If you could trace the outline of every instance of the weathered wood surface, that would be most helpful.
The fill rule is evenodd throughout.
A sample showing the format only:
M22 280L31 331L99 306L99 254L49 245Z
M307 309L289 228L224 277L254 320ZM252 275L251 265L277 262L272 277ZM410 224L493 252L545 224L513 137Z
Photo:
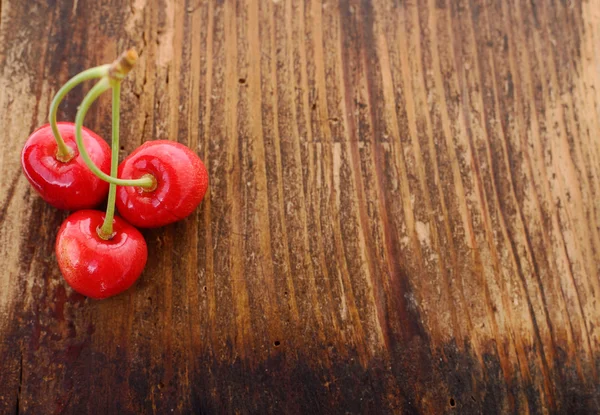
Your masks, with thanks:
M596 413L600 411L600 279L600 2L596 0L387 0L111 1L1 1L0 16L0 323L0 413L287 413ZM49 207L32 191L20 170L19 152L29 132L45 122L51 95L71 76L88 67L107 62L132 45L142 58L124 85L122 125L123 154L149 139L175 139L199 151L211 174L210 193L193 217L173 226L144 232L149 245L149 265L137 285L125 294L102 302L87 300L64 286L53 255L54 236L66 214ZM86 125L109 137L109 96L93 108ZM60 118L72 120L86 87L75 90L61 107Z

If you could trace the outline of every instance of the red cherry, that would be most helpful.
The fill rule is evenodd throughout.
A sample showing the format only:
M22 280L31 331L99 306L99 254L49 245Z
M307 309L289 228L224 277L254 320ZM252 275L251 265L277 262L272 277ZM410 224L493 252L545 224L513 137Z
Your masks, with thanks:
M128 186L118 187L116 203L119 213L132 224L138 227L150 228L163 226L185 218L193 212L203 199L208 187L208 174L205 166L198 156L187 147L176 142L160 140L145 143L128 156L119 166L118 177L124 179L137 179L150 174L156 181L156 186L152 189Z
M99 205L106 198L109 187L108 183L96 177L85 164L78 151L75 139L75 124L68 122L61 122L57 124L63 139L68 147L73 151L75 156L69 162L61 162L56 158L57 144L49 124L43 126L35 131L28 139L22 151L21 162L23 170L28 180L46 202L59 209L74 210L89 208ZM101 170L108 174L110 170L111 155L109 146L103 139L90 130L83 128L83 142L91 158Z
M144 269L147 259L147 245L141 233L121 218L115 217L113 225L114 234L110 240L105 240L99 237L97 231L102 225L105 213L94 210L81 210L69 216L63 223L57 235L55 249L59 267L67 283L76 291L86 296L97 299L103 299L121 293L130 287L138 278Z

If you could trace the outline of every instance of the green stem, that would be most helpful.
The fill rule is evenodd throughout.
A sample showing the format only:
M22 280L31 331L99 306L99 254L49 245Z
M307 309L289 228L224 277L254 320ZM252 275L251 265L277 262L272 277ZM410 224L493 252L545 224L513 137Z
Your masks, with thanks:
M85 117L91 105L100 95L111 87L109 77L104 77L90 90L83 100L76 115L75 127L76 131L76 138L78 149L83 160L90 170L99 178L112 184L122 186L136 186L144 188L152 188L155 182L149 177L144 177L137 179L125 180L110 176L99 169L91 159L83 143L82 128Z
M76 86L85 81L92 79L100 78L108 74L112 65L108 64L86 70L76 75L68 81L62 86L54 97L50 106L49 119L52 131L57 143L58 149L56 156L59 161L67 162L74 157L73 153L65 143L58 129L57 122L57 113L59 105L67 94Z
M114 80L112 83L112 137L111 160L111 177L117 177L119 156L119 134L120 112L120 102L121 80ZM111 183L109 189L107 208L104 222L99 232L100 238L109 239L113 236L113 223L115 207L116 193L116 185Z

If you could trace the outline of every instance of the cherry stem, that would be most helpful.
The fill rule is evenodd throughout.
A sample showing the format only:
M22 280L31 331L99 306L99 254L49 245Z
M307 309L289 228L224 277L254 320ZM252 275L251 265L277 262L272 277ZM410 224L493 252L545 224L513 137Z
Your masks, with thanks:
M120 102L121 80L114 80L112 83L112 126L111 169L111 177L117 177L119 157L119 135L120 113ZM113 225L116 196L116 184L110 183L109 190L107 208L105 218L102 226L98 231L98 235L104 239L110 239L113 235Z
M83 122L88 111L93 102L104 92L110 88L112 83L117 82L117 80L104 77L89 91L82 101L76 116L75 125L76 141L81 157L90 170L99 178L111 184L122 186L136 186L144 188L149 188L154 185L153 180L148 177L144 177L137 179L119 179L116 177L112 177L101 171L91 159L84 145L82 132Z
M49 120L53 134L57 143L58 149L56 155L57 160L64 162L70 161L75 155L73 151L66 145L58 129L57 122L57 113L59 105L67 94L76 86L88 80L102 77L108 75L111 68L111 64L107 64L92 68L84 71L74 76L61 87L54 97L51 103L49 115Z
M156 184L154 177L144 176L138 179L124 180L117 177L118 169L119 151L120 95L122 80L133 67L139 55L131 48L124 53L110 65L106 66L100 80L88 93L84 98L76 114L75 131L77 146L82 159L90 170L99 178L110 183L106 214L103 224L97 231L100 238L107 240L113 238L113 225L117 185L126 186L137 186L146 189L153 188ZM111 159L111 171L109 176L101 170L91 159L83 142L82 128L85 117L89 109L95 100L109 88L112 88L112 136Z

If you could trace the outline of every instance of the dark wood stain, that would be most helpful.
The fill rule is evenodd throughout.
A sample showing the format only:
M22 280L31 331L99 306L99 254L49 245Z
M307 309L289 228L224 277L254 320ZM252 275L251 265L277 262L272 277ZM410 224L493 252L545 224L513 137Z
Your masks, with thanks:
M130 1L101 4L87 0L36 2L0 1L0 141L4 144L0 167L0 325L0 413L266 413L596 413L600 411L599 371L600 217L599 15L597 1L412 0ZM140 62L123 85L122 156L149 139L172 139L192 147L205 160L211 179L211 188L200 208L186 220L165 228L144 231L150 254L147 268L133 290L99 303L75 294L61 279L53 253L55 233L67 214L45 205L20 174L19 155L27 135L44 122L52 94L70 77L88 67L107 62L128 46L138 49ZM110 100L104 96L91 110L86 125L105 137L110 135ZM72 120L87 86L74 90L60 107L59 118Z

